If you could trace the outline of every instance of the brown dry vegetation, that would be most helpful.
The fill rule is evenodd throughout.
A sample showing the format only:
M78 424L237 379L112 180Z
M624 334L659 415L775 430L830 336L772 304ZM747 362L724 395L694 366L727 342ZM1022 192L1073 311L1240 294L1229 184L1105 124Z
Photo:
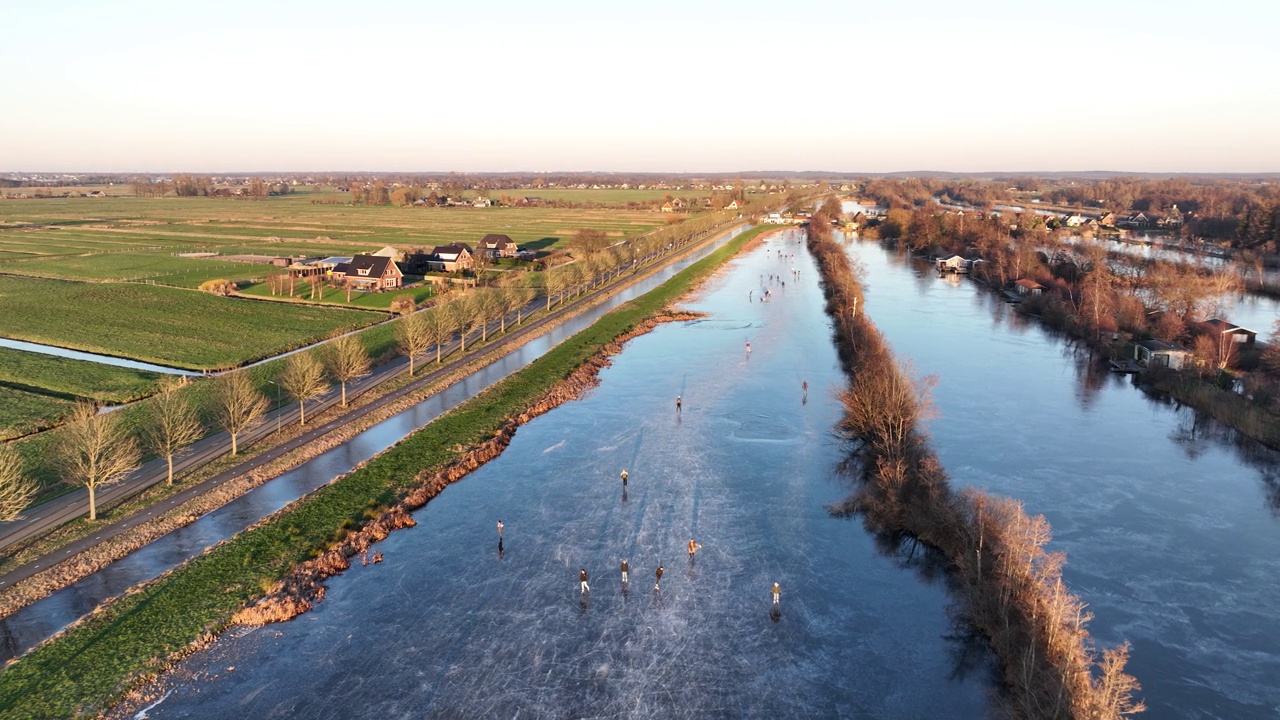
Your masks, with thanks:
M1145 709L1134 697L1138 682L1124 671L1129 644L1099 652L1085 627L1090 615L1062 581L1063 553L1045 551L1051 530L1043 516L1027 516L1020 502L973 489L954 492L919 423L928 410L928 387L896 362L888 345L870 320L860 313L862 294L860 281L843 249L831 239L830 224L818 215L811 224L810 247L819 264L840 356L851 383L840 395L846 411L840 428L844 435L859 442L855 464L861 471L860 489L833 511L859 513L872 531L888 537L911 536L937 549L946 557L960 592L965 615L985 636L999 659L1006 691L1001 708L1018 718L1119 718Z

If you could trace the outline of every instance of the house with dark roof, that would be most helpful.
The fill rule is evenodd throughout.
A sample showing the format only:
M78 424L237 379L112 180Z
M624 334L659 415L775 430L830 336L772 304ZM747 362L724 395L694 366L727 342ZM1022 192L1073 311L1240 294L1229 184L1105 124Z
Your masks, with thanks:
M399 288L403 282L403 274L393 259L385 256L367 255L355 255L350 261L336 265L330 273L335 279L356 289L369 291Z
M1138 228L1145 228L1150 226L1151 222L1148 216L1142 212L1138 212L1130 215L1125 218L1120 220L1117 224L1123 226Z
M520 253L516 243L508 236L504 234L491 234L483 237L477 246L477 251L484 252L491 258L515 257Z
M422 258L422 264L425 271L430 272L456 272L468 269L474 266L474 252L470 246L465 243L454 243L449 245L437 246L428 254Z
M1201 323L1201 330L1220 343L1233 343L1237 348L1244 347L1251 347L1255 345L1257 332L1218 318L1212 318Z

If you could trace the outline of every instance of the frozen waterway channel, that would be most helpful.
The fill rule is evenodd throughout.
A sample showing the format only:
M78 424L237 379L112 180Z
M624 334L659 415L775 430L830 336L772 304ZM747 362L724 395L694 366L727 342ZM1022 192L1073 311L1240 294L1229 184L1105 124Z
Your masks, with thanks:
M293 717L984 717L991 665L982 647L955 638L944 583L916 556L884 555L856 521L833 519L823 507L848 493L847 481L832 474L843 450L829 433L839 413L829 391L841 382L813 266L794 235L772 240L733 263L691 307L711 314L704 320L668 325L631 342L604 373L599 389L522 427L505 453L446 491L416 515L419 526L395 533L377 547L387 559L333 578L325 601L295 621L252 631L238 629L188 660L163 681L173 693L147 713L150 718ZM772 614L768 587L776 580L782 587L781 613ZM618 564L625 557L631 565L630 591L620 585ZM590 572L591 593L583 598L577 583L580 566ZM692 535L703 546L693 563L683 548ZM495 520L505 522L505 552L498 554ZM653 592L654 568L665 565L661 592ZM761 274L775 299L760 304ZM631 475L625 499L618 473L625 467ZM674 396L684 396L684 413L675 413Z

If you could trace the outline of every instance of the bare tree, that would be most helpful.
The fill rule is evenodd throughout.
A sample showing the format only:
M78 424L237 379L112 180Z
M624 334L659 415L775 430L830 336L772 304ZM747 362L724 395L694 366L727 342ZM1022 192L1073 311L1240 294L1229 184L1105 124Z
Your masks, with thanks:
M118 413L99 414L93 403L81 400L75 407L70 421L64 428L57 442L55 453L56 462L64 477L86 487L89 494L89 520L96 520L96 489L117 483L139 466L140 454L137 442L126 430L123 421Z
M35 480L25 474L21 457L10 445L0 443L0 522L6 522L18 519L22 511L26 509L37 493L38 485Z
M445 303L423 313L423 327L426 338L430 343L435 345L437 350L437 363L442 362L442 345L451 338L456 326L452 309L452 303Z
M536 298L536 292L533 288L520 286L508 287L508 292L513 298L514 307L513 308L516 313L516 322L518 326L522 323L523 309Z
M478 319L482 335L481 342L487 342L487 328L490 323L502 315L504 310L500 302L499 293L492 289L486 289L473 292L474 297L472 306Z
M481 312L480 303L474 293L467 293L453 303L455 309L458 327L460 332L460 350L465 353L466 336L479 327L484 326L484 319Z
M218 424L229 433L232 443L231 455L235 456L238 452L237 440L240 432L258 420L265 411L268 404L267 398L254 387L246 371L241 370L223 375L217 379L214 397L214 411Z
M576 254L580 254L584 257L595 254L607 248L608 240L606 233L600 230L587 228L583 228L576 231L570 240L570 246Z
M347 404L347 383L369 375L371 363L367 350L358 337L353 334L346 334L330 342L326 347L325 361L329 374L341 384L341 403L344 408Z
M544 282L546 293L546 309L550 312L553 296L560 295L563 300L563 294L568 286L568 276L563 266L557 266L555 267L548 267L543 273Z
M395 328L394 333L398 347L409 358L409 372L411 378L414 374L416 357L424 352L430 346L430 341L425 330L425 320L424 313L418 312L404 317L395 322Z
M151 411L149 421L143 428L143 435L146 446L167 460L167 484L173 485L173 458L177 451L199 439L203 433L203 429L189 400L178 391L185 383L175 380L167 380L162 385L160 391L149 403Z
M279 379L280 384L289 395L299 402L300 416L300 425L305 425L305 402L320 396L329 387L324 375L324 368L310 352L295 353L287 359L285 368Z
M498 300L501 310L499 317L500 319L500 332L505 333L505 324L508 315L513 312L517 312L522 309L526 301L521 288L513 286L502 287L498 292Z

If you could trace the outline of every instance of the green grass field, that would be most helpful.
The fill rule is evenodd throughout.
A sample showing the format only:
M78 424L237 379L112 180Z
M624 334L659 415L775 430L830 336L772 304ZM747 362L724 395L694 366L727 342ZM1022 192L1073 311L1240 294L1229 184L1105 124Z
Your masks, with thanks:
M0 383L50 395L62 396L66 399L85 398L107 403L121 403L147 396L153 392L161 375L157 373L0 347Z
M384 315L362 311L225 298L195 291L135 284L87 284L0 275L0 302L6 310L0 314L0 335L13 338L193 369L213 369L230 367L281 352L327 336L338 330L358 328L379 321Z
M322 296L312 299L308 285L300 282L296 286L294 295L297 301L315 302L367 309L389 310L391 304L396 298L406 295L412 296L417 304L433 296L434 292L430 287L421 286L379 293L353 291L348 304L345 289L333 287L322 287ZM241 294L254 297L271 298L270 286L265 282L260 282L241 288ZM287 290L285 296L277 296L282 300L288 300Z
M669 216L647 210L526 208L442 208L313 204L312 199L346 199L343 194L301 193L255 201L208 198L84 198L61 200L7 200L0 203L0 227L24 224L58 224L58 230L45 227L0 229L0 251L11 250L9 243L20 243L29 252L62 254L61 247L73 245L84 252L94 241L124 245L213 247L232 244L259 246L272 236L309 247L320 236L347 246L374 248L387 244L413 247L460 242L474 243L490 232L509 234L518 244L539 241L561 242L579 228L600 229L616 237L633 236L667 223ZM601 193L596 202L617 203L629 194L641 199L660 191L556 190L556 196L577 201L591 201L592 193ZM317 254L343 254L315 242ZM8 271L0 258L0 273Z
M49 427L58 423L71 409L74 401L12 388L0 382L0 442Z

